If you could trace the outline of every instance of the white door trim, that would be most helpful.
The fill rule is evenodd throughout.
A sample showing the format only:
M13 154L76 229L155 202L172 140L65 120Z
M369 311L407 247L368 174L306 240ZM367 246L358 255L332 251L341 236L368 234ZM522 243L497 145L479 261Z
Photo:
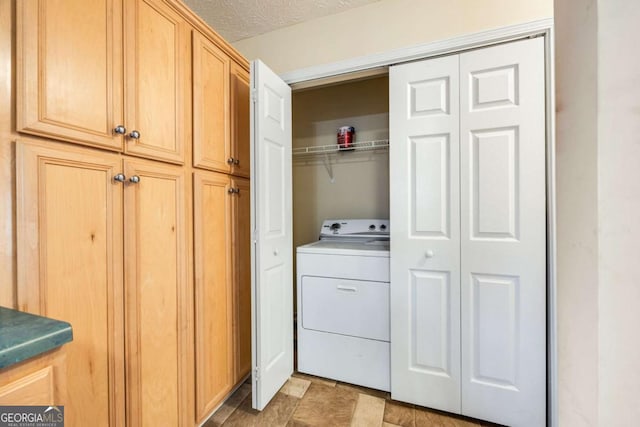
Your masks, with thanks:
M470 34L447 39L350 59L296 70L279 75L286 83L291 84L330 77L394 64L443 55L529 37L540 36L545 37L546 131L546 153L547 241L547 382L548 386L547 395L548 417L547 424L551 427L558 427L557 318L556 279L556 210L555 157L555 110L554 41L553 18L549 18Z

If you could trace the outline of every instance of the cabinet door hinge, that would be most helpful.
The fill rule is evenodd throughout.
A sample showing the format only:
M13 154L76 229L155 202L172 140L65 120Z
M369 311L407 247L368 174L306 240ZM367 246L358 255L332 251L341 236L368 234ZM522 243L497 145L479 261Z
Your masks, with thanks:
M254 367L254 376L256 381L259 381L260 379L260 370L257 366L255 369Z
M252 102L256 103L257 101L257 90L252 88L251 91L250 97Z

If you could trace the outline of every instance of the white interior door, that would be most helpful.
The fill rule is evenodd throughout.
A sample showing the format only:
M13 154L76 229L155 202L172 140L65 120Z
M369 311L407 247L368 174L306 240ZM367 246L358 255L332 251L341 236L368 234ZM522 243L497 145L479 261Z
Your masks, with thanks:
M452 412L460 413L460 295L459 130L458 55L396 66L390 68L390 172L391 188L390 201L391 243L391 392L394 399Z
M463 414L512 426L545 426L546 408L546 272L544 39L536 38L460 54L461 214L462 404Z
M251 108L251 218L254 242L252 251L252 407L261 411L293 373L293 306L292 255L291 113L291 88L272 71L260 61L252 61L251 66L252 103Z

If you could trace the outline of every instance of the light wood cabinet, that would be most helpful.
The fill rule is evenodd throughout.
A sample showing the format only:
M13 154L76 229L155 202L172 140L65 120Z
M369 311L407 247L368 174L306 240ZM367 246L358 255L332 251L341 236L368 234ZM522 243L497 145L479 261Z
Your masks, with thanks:
M189 248L191 231L189 227L190 189L184 168L151 161L127 158L114 154L53 143L18 142L17 147L17 192L20 196L17 211L19 255L19 303L22 310L70 321L74 330L74 341L66 346L68 354L67 385L68 389L67 422L73 426L98 425L189 425L194 416L190 404L193 400L191 362L193 355L191 319L193 315Z
M66 405L66 378L65 348L58 348L9 368L0 369L0 405Z
M188 207L186 175L183 168L144 160L124 159L125 184L124 197L124 260L126 311L125 315L127 390L127 426L188 425L190 418L189 404L192 400L188 365L192 356L190 341L191 289L187 266L189 242L187 224Z
M54 144L17 143L16 148L17 186L18 302L21 310L67 321L73 326L74 341L66 345L68 366L67 372L68 403L65 409L68 425L85 426L124 425L123 269L122 247L123 231L122 204L123 186L111 178L122 170L118 155Z
M189 27L186 21L166 3L160 0L102 0L97 3L83 0L31 0L17 2L17 130L23 132L175 163L184 163L186 141L190 141L190 72ZM122 126L121 134L116 132L117 126Z
M194 175L195 318L196 390L197 421L202 423L211 412L250 371L251 357L250 226L249 180L215 172L196 171Z
M196 30L193 30L193 132L194 142L193 146L194 166L229 173L233 164L230 133L229 85L230 75L230 61L227 55L212 42Z
M249 178L250 174L250 87L249 74L246 70L235 63L232 63L231 70L231 110L232 114L230 119L232 132L231 136L234 160L231 172L232 174Z
M248 179L233 177L231 181L232 188L236 190L233 197L232 211L233 249L232 257L233 275L234 301L233 308L234 308L235 370L234 384L242 380L251 372L251 260L250 183Z
M188 23L173 9L161 0L124 0L125 29L124 33L125 63L125 117L123 123L127 130L124 149L124 153L176 163L184 163L186 143L191 140L190 105L190 50L189 41L190 31ZM139 139L131 136L133 131L139 132Z
M232 196L229 176L219 173L196 171L194 175L194 240L195 280L195 333L196 377L196 420L201 423L232 389L234 385L234 349L233 326L234 318L233 305L234 299L232 278L233 270L231 253L232 237Z
M230 60L229 56L215 44L196 30L193 30L193 163L195 167L241 176L249 177L250 158L249 143L249 76L246 70L235 62Z

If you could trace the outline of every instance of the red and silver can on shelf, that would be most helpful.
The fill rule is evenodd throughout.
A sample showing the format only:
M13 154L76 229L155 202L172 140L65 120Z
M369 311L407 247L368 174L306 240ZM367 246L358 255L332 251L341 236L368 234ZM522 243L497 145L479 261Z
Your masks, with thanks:
M354 149L353 145L355 141L355 128L351 126L343 126L338 128L337 135L337 144L341 150L345 150Z

